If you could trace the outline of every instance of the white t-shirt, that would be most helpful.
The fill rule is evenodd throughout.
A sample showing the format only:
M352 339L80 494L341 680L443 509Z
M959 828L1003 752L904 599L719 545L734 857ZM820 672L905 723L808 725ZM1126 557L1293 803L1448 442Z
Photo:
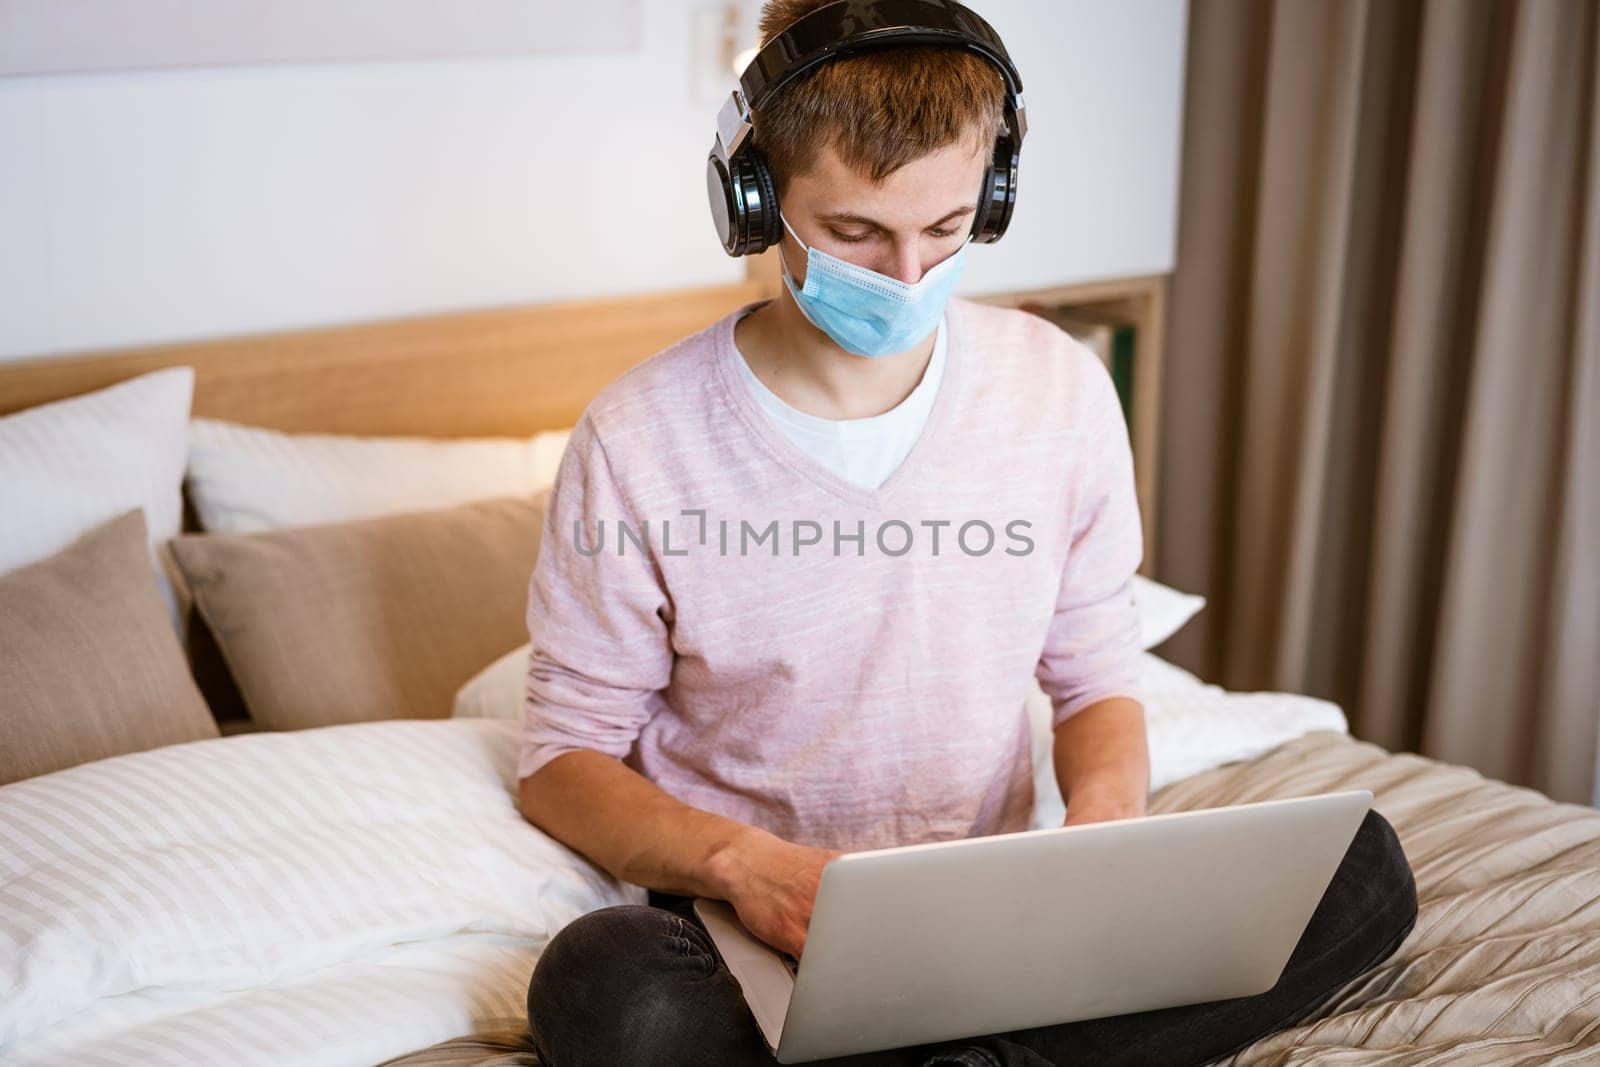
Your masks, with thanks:
M801 412L778 397L754 374L742 354L735 362L757 402L792 441L845 480L876 489L901 465L919 437L938 392L945 361L946 325L941 317L930 359L920 382L902 402L886 412L864 418L836 420Z

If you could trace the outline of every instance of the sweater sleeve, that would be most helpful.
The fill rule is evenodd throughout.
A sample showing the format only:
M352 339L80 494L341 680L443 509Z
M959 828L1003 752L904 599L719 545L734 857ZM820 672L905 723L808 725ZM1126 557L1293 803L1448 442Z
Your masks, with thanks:
M1088 706L1114 695L1138 699L1142 629L1133 593L1133 578L1143 558L1143 533L1137 500L1128 430L1113 384L1100 361L1093 354L1091 416L1098 428L1089 435L1083 462L1085 474L1072 517L1071 540L1052 620L1035 676L1052 705L1052 730Z
M584 748L621 758L627 755L669 682L673 663L669 630L670 608L654 553L639 548L639 541L649 544L646 527L633 515L588 412L576 424L561 460L546 515L539 556L530 580L527 616L531 653L526 685L518 780L531 775L560 754ZM620 537L619 522L631 527L630 538Z

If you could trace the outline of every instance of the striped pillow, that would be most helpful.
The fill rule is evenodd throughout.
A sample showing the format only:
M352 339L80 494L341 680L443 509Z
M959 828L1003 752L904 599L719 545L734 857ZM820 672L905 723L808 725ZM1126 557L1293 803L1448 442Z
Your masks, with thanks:
M0 1062L20 1053L47 1026L88 1026L97 1015L115 1015L119 1026L182 1006L192 1010L259 987L287 985L322 968L376 958L397 946L438 941L466 934L532 939L539 945L583 912L616 903L643 903L644 891L619 883L521 818L512 792L519 733L513 722L434 720L353 724L288 733L243 734L117 757L0 787L0 1022Z

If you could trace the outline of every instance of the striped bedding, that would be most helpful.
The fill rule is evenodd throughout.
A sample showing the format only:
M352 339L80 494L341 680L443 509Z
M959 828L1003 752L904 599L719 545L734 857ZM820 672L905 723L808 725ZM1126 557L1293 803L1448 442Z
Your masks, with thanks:
M621 885L521 819L511 792L519 737L514 723L448 720L365 723L288 733L243 734L104 760L0 787L0 1061L11 1067L44 1064L368 1064L460 1034L524 1017L520 992L547 937L579 914L608 904L644 899L641 889Z
M0 788L0 1061L8 1064L533 1064L524 1023L526 981L548 936L578 913L641 897L521 820L511 799L518 724L476 719L367 723L282 734L246 734L110 759ZM1152 754L1159 764L1152 813L1366 786L1399 833L1416 871L1422 910L1415 931L1393 958L1341 991L1311 1022L1258 1042L1229 1064L1534 1064L1593 1061L1600 1030L1600 814L1413 755L1393 755L1333 728L1303 729L1326 710L1303 706L1297 736L1282 739L1296 705L1256 698L1204 723L1151 716ZM1172 730L1194 735L1177 778Z

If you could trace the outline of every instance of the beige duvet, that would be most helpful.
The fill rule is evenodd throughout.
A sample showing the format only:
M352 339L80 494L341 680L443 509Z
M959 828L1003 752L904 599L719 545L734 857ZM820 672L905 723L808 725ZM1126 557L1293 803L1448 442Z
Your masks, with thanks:
M1314 731L1253 760L1211 770L1163 789L1150 800L1151 814L1355 788L1371 789L1375 808L1395 826L1415 872L1420 908L1415 928L1394 956L1346 985L1311 1021L1264 1038L1221 1064L1237 1067L1289 1064L1482 1065L1600 1064L1600 810L1554 802L1535 791L1485 779L1472 770L1382 748L1330 731ZM388 1062L399 1065L533 1065L539 1062L521 1030L502 1030L456 1039Z

